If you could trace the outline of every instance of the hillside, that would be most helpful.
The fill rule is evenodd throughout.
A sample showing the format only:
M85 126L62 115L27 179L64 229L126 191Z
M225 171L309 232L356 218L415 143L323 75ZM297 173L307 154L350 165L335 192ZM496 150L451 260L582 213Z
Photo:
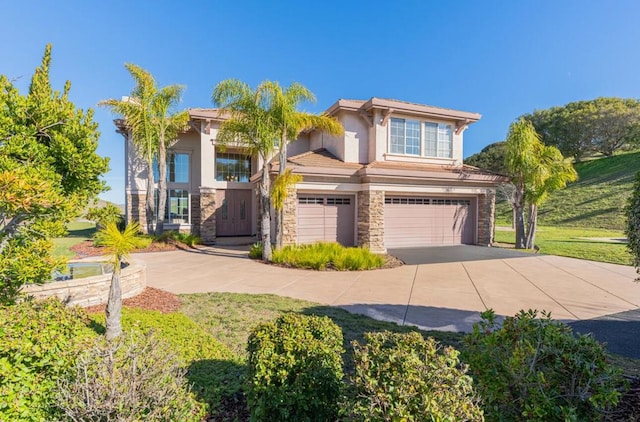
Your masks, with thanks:
M569 185L565 189L554 193L542 206L539 213L539 224L572 227L597 228L623 230L626 222L623 212L624 207L631 190L636 173L640 171L640 151L636 151L605 158L596 159L574 164L579 176L579 180ZM499 224L510 224L511 216L511 207L504 202L497 205L496 216Z

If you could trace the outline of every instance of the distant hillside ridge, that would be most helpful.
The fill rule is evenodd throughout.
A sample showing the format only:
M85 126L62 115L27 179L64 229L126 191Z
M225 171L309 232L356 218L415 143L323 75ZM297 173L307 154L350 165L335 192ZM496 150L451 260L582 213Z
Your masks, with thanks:
M579 179L562 190L553 193L539 209L539 225L555 225L569 227L598 228L620 230L624 230L626 223L624 208L631 192L635 176L640 170L640 151L623 153L610 157L601 158L575 163L574 166L579 175ZM510 223L511 219L511 206L504 202L497 205L496 216L499 224Z

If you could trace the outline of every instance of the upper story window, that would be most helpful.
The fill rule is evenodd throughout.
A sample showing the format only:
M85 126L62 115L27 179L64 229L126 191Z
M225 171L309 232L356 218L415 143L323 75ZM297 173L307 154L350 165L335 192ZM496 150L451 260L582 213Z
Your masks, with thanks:
M189 154L185 153L171 152L167 158L166 176L167 182L178 183L189 183ZM159 173L157 159L158 158L154 158L153 164L154 180L156 183L159 179Z
M236 153L228 153L216 152L215 164L216 172L216 181L249 182L252 173L251 170L251 158L247 155Z
M445 124L428 122L424 122L395 118L390 118L390 140L389 151L393 154L415 155L429 157L452 158L452 126Z

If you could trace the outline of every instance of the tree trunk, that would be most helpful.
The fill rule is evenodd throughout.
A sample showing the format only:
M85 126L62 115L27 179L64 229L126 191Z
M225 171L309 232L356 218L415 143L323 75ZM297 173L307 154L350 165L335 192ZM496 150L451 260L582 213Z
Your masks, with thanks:
M166 169L167 165L166 145L164 143L164 137L161 137L159 145L158 154L159 178L158 184L159 196L157 218L156 235L160 235L164 229L164 222L166 213L167 191Z
M268 165L265 158L263 159L262 176L259 189L260 193L261 219L261 236L263 251L262 257L266 262L271 262L272 258L271 238L270 207L270 182L268 169Z
M107 340L112 340L120 336L122 332L121 321L122 299L122 295L120 281L120 267L121 263L117 262L113 272L111 282L106 310L106 333L105 335Z
M516 249L522 249L526 247L525 240L524 209L524 195L523 188L517 186L514 195L514 201L513 205L515 214L515 245Z
M537 219L538 207L534 204L530 204L528 212L528 219L526 235L526 249L533 249L535 246L535 237L537 225Z
M278 173L280 176L284 174L286 170L287 150L287 145L286 130L283 130L280 141L281 143L279 153L279 171ZM282 248L283 244L283 209L279 209L281 210L276 210L276 218L275 222L276 226L276 248Z
M154 233L154 226L155 204L154 186L153 165L153 160L149 160L147 163L148 167L147 178L146 207L146 219L147 233L150 234Z

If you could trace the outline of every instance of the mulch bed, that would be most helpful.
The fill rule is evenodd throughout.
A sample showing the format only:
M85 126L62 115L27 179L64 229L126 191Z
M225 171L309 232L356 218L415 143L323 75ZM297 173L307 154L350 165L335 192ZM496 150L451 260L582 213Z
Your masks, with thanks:
M162 290L150 287L148 287L140 294L131 298L123 300L123 305L129 307L147 310L155 310L164 313L177 312L180 308L181 302L178 296L172 293ZM100 313L105 312L106 305L102 304L85 308L88 313Z
M106 254L103 247L95 247L92 240L86 240L69 248L70 250L76 253L75 259L79 259L91 256L100 256ZM136 249L134 253L159 252L164 252L178 250L183 250L187 248L196 249L198 245L190 247L178 242L169 241L167 242L152 242L147 248L141 249Z

